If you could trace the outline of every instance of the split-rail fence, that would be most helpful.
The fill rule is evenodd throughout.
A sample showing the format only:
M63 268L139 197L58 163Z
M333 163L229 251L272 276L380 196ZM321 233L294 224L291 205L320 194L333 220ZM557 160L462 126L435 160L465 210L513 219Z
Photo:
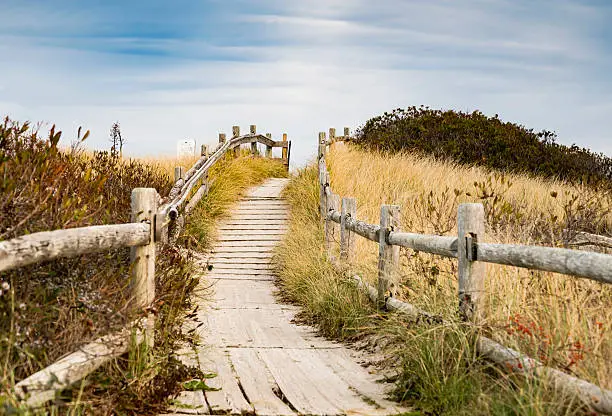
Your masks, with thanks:
M482 204L472 203L461 204L458 208L457 224L458 236L427 235L400 231L400 207L395 205L381 205L380 224L370 224L356 218L357 202L355 198L341 197L332 190L326 163L326 156L329 146L335 143L349 140L349 128L344 128L344 136L336 137L335 128L330 128L328 140L325 132L319 133L318 160L321 217L324 221L326 251L333 262L334 223L340 227L339 250L340 264L350 265L354 252L356 235L377 243L379 248L377 287L373 287L358 276L351 276L357 283L380 308L401 312L416 320L443 322L442 318L392 297L399 278L399 248L403 247L458 260L458 311L463 320L477 328L487 320L481 305L485 288L485 263L493 263L565 274L593 280L607 284L612 283L612 255L593 252L551 247L488 243L484 241L485 229L484 208ZM531 376L540 377L558 387L575 394L595 410L607 414L612 414L612 392L556 369L551 368L534 359L502 345L480 334L476 340L476 347L481 355L505 369ZM578 236L584 245L592 242L609 247L612 239L582 233Z
M72 257L127 247L131 248L131 277L130 286L132 302L131 307L143 317L117 333L106 335L82 347L47 367L17 383L14 389L16 395L28 406L35 407L53 399L57 391L64 389L81 380L105 363L127 352L130 348L144 344L148 350L154 345L154 316L151 309L155 296L155 274L156 244L174 244L183 226L185 217L209 190L208 170L227 154L234 154L240 151L241 145L250 144L251 153L258 154L258 143L265 146L265 157L272 158L272 148L282 148L280 160L289 168L291 142L284 133L281 141L274 141L270 134L256 134L256 125L251 125L249 134L241 135L239 126L232 126L232 136L228 141L225 134L220 133L218 146L210 156L207 145L203 145L201 155L197 162L185 173L182 167L175 168L175 182L167 198L162 198L154 188L134 188L131 195L131 222L126 224L102 225L35 233L0 242L0 272L62 257Z

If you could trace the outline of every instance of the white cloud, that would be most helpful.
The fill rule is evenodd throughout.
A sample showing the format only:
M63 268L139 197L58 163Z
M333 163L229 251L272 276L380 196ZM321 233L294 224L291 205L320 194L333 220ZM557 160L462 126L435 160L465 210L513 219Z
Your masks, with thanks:
M120 120L129 153L141 155L174 152L176 141L188 137L213 144L219 130L229 131L232 124L257 124L260 131L279 135L286 131L293 140L292 156L301 164L315 153L317 132L331 127L358 126L371 117L394 108L420 104L471 111L477 109L539 129L555 129L566 143L574 142L612 155L610 100L611 85L607 79L590 75L592 70L610 68L604 52L583 33L586 20L601 21L591 8L565 1L547 17L545 8L531 9L524 2L492 1L451 2L408 2L388 0L375 5L364 0L352 2L319 0L306 3L280 1L264 13L234 16L236 25L243 25L243 33L253 33L253 39L218 42L213 38L143 39L133 36L98 39L85 37L72 41L0 34L0 55L13 57L9 65L0 65L0 111L19 119L52 121L71 133L81 124L92 130L90 146L105 147L111 122ZM142 53L116 55L117 48L134 48Z

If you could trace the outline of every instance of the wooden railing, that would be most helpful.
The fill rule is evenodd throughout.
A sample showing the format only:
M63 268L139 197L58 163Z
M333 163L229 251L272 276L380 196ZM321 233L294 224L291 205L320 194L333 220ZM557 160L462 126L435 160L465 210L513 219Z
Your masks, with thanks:
M330 187L330 177L326 163L327 147L336 141L334 129L330 129L330 140L326 139L326 133L319 133L318 161L320 196L320 212L325 226L325 245L329 258L334 262L332 246L333 242L333 223L340 225L340 261L350 265L354 252L356 235L379 244L377 288L372 287L358 276L351 276L379 307L401 312L414 319L443 322L441 318L394 297L399 277L399 248L403 247L440 256L458 259L458 311L463 320L477 328L487 321L482 306L485 278L485 263L493 263L572 275L608 284L612 283L612 255L559 248L505 244L484 243L485 227L484 208L482 204L461 204L458 209L457 236L444 236L409 233L400 231L400 207L395 205L381 205L380 224L370 224L356 218L357 200L349 197L340 198ZM577 395L595 410L607 414L612 414L612 392L558 370L547 367L535 360L483 336L479 336L476 345L481 355L507 369L533 376L538 376ZM586 241L610 243L610 238L583 237ZM344 137L349 138L346 128Z
M145 343L148 351L154 346L154 315L148 311L155 298L155 277L156 243L167 243L174 244L184 223L184 218L207 192L209 187L207 176L209 169L225 155L245 144L251 144L251 153L257 153L257 142L266 146L265 157L272 157L272 148L277 147L282 148L282 160L288 170L291 144L284 133L282 141L273 141L271 137L257 134L255 125L251 125L249 134L241 136L239 126L233 126L233 137L227 141L224 134L219 134L219 145L212 155L208 154L207 146L203 146L201 158L185 174L180 166L175 169L175 183L165 203L158 205L163 200L154 188L136 188L131 193L131 223L124 224L93 226L36 233L0 242L0 272L62 257L70 257L127 247L131 248L131 272L132 310L143 312L145 316L118 333L105 336L86 345L44 369L15 384L15 393L28 406L38 406L54 398L55 392L63 389L82 379L108 361L127 352L131 345Z

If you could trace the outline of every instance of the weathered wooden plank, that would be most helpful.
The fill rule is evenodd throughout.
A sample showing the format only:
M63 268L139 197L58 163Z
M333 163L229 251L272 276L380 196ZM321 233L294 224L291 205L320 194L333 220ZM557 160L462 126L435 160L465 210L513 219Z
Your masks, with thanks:
M345 225L348 229L365 238L375 242L379 242L379 234L380 226L371 224L352 218L347 218Z
M276 396L273 389L279 389L267 368L263 362L259 357L257 350L253 349L241 349L235 348L230 350L230 360L237 374L244 392L249 399L257 415L266 416L283 416L296 415L291 409Z
M248 258L249 259L270 259L274 255L270 252L248 252L224 251L220 251L213 254L207 260L211 262L217 261L221 259L245 259L246 262Z
M0 271L8 270L61 257L72 257L84 254L102 252L118 248L140 246L148 244L151 238L150 224L144 223L130 223L124 224L95 226L35 233L0 242Z
M257 275L233 274L224 274L215 272L215 273L208 274L205 276L209 279L215 279L238 280L261 280L272 281L276 278L271 274L263 275L265 274Z
M266 257L242 257L238 258L230 257L216 257L208 259L208 263L216 267L221 264L232 265L262 265L271 266L270 260L271 255Z
M327 349L317 350L317 355L328 366L348 385L361 396L376 404L380 409L384 409L384 414L397 414L408 411L408 409L403 409L397 404L386 399L387 394L380 386L380 376L378 379L368 371L366 371L356 362L357 358L351 356L346 348L338 348L336 349Z
M130 344L131 330L126 328L117 333L102 337L82 347L77 351L62 358L51 365L21 381L15 385L15 392L19 398L24 398L27 394L26 405L34 407L53 399L56 391L66 388L85 377L108 361L123 354L127 351ZM136 341L141 343L144 334L138 329L136 333ZM145 320L133 325L136 329L146 325Z
M542 247L506 244L478 243L476 247L478 261L509 265L583 277L605 283L612 283L612 255L559 248Z
M277 305L275 297L275 292L272 285L266 281L251 280L247 281L237 282L229 280L217 280L213 287L215 295L214 296L213 307L225 307L254 306L264 306Z
M223 414L240 415L245 413L250 414L253 412L253 407L246 399L241 391L236 377L231 367L229 360L228 353L222 349L214 348L207 348L201 350L199 355L200 369L206 373L216 373L217 377L207 380L208 385L221 390L215 391L206 391L205 396L212 414Z
M266 259L261 259L262 261L258 263L256 262L236 262L236 260L224 262L208 262L215 269L243 269L247 270L251 269L264 270L271 270L275 267Z
M172 400L172 404L167 411L180 414L193 414L197 415L210 414L209 408L206 403L204 395L202 391L182 391Z
M457 237L430 235L401 232L391 232L389 235L387 240L389 244L397 245L418 251L436 254L446 257L457 258Z
M302 373L307 375L306 382L314 386L321 396L325 397L329 402L340 409L339 414L363 414L372 415L376 413L377 408L369 403L363 398L351 390L350 386L346 383L328 366L323 362L317 350L306 350L288 349L287 353L294 363L294 368L298 368Z
M213 267L211 274L218 275L241 275L243 276L258 275L273 276L273 271L269 268L244 268L234 267L230 268L218 267Z
M243 247L237 246L239 247L233 246L220 246L215 248L214 254L221 254L228 255L234 253L271 253L275 250L275 246L249 246Z
M282 239L282 235L278 233L274 234L244 234L240 233L230 234L224 233L216 240L220 242L233 241L273 241L279 243Z
M278 245L278 241L258 240L242 241L223 241L217 244L217 248L238 247L274 247Z
M259 225L267 226L271 226L286 225L287 221L284 219L236 219L232 218L223 222L222 225L225 227L237 225L238 226L261 226Z
M287 229L259 229L255 228L247 229L240 229L222 228L217 231L223 236L255 236L259 235L280 236L285 236Z
M289 354L287 350L279 349L281 350L260 350L259 354L274 378L284 395L296 410L301 414L314 415L336 415L343 414L342 410L330 402L318 389L309 376L302 369L295 365L295 361Z

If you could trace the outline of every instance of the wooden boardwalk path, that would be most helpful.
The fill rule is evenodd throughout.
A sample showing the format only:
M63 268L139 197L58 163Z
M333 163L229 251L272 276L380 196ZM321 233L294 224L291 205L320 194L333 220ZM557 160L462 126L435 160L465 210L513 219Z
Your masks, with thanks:
M192 365L197 365L206 373L216 373L217 377L207 380L209 386L221 389L217 391L182 392L177 399L171 414L342 415L387 415L402 412L395 404L385 399L385 385L377 382L376 377L358 364L359 354L338 343L328 341L317 336L312 328L291 323L299 308L276 302L272 258L272 252L286 230L287 204L279 197L287 179L272 179L252 190L235 208L231 217L220 226L218 241L207 262L213 268L203 276L203 286L211 285L214 292L213 301L202 302L196 321L187 324L197 327L198 322L203 323L197 330L201 338L202 347L195 353L184 351L183 360Z

